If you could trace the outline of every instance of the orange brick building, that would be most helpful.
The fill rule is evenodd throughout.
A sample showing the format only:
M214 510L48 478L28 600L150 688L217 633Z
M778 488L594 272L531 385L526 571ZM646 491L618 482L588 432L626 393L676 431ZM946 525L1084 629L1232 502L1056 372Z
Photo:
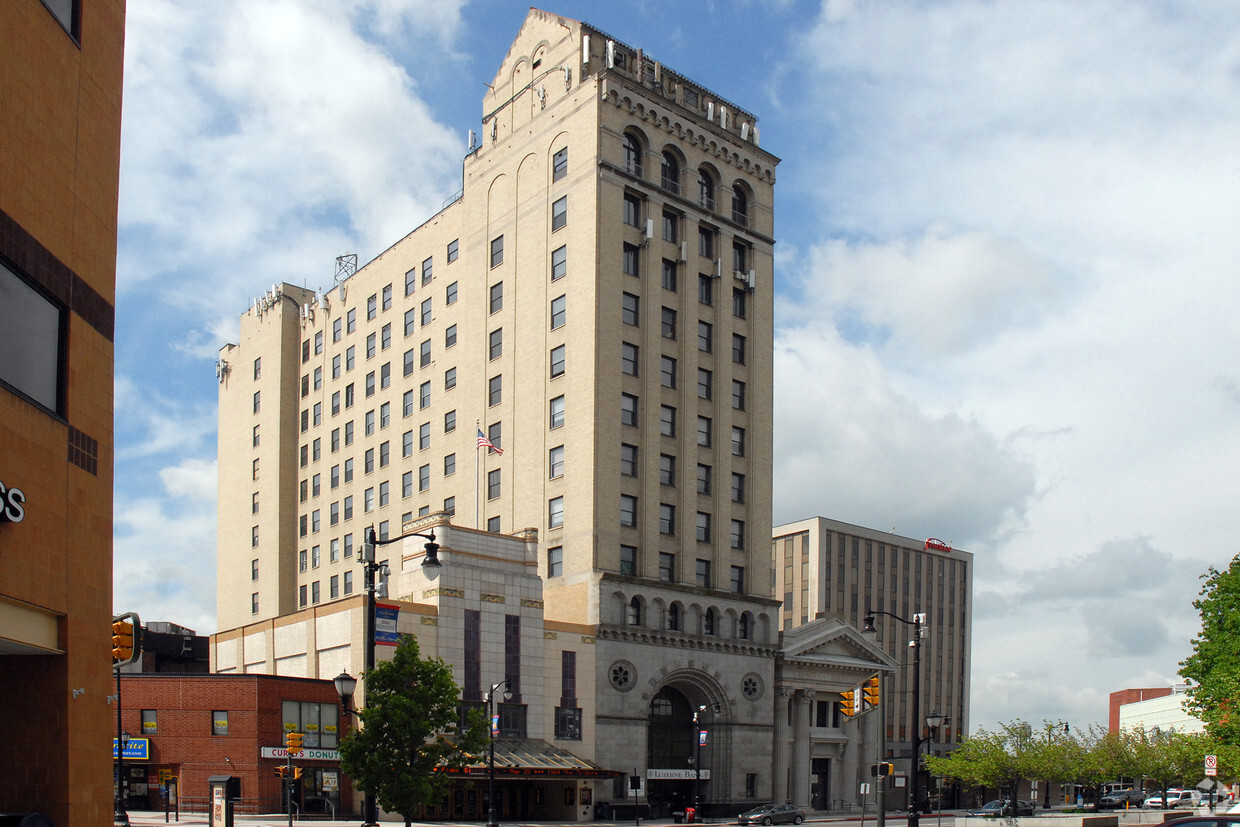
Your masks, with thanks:
M350 812L352 803L348 784L342 784L336 747L345 726L338 697L332 681L256 674L220 675L191 675L166 673L122 676L123 724L131 739L124 766L129 780L131 809L163 809L163 780L175 775L182 809L202 811L207 803L209 776L230 775L240 779L239 813L270 813L282 811L282 783L275 770L288 759L283 748L285 732L302 732L304 751L293 763L302 768L302 779L296 783L294 798L298 810L305 813Z
M8 0L0 4L0 706L9 711L5 734L11 757L0 777L0 812L43 812L56 824L89 827L112 824L111 742L115 724L109 649L112 592L113 356L118 187L125 7L124 0Z

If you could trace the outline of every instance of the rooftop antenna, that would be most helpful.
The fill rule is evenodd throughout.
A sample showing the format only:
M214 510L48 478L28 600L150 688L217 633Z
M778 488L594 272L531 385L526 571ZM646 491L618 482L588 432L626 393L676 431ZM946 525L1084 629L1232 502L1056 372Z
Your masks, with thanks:
M357 254L353 253L347 253L337 256L334 279L339 288L339 298L343 301L345 297L345 287L343 282L353 275L354 275L357 269Z

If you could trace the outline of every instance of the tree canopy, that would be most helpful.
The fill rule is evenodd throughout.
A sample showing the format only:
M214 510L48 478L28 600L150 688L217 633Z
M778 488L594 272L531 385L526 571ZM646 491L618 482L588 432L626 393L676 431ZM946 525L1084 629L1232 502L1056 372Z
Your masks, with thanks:
M1191 682L1188 709L1201 720L1214 738L1227 744L1240 745L1240 554L1223 571L1211 566L1203 577L1204 582L1198 598L1193 604L1200 614L1202 627L1199 635L1191 641L1193 653L1180 664L1180 674Z
M464 731L458 724L459 691L448 666L442 659L422 659L414 636L402 636L391 660L379 663L367 676L367 708L358 713L363 728L351 732L340 742L341 768L364 791L375 798L384 809L404 815L406 826L419 806L436 802L448 778L436 768L465 766L472 762L474 753L480 754L487 738L484 714L476 709Z

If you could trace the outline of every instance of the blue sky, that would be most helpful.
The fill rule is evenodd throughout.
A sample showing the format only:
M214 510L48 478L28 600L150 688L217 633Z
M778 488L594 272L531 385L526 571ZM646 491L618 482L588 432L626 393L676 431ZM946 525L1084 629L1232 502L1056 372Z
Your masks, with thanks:
M1191 604L1207 566L1225 566L1237 550L1228 521L1236 509L1240 452L1240 281L1235 277L1240 255L1240 7L1231 2L1127 0L679 0L561 3L542 8L586 21L756 113L764 148L781 157L776 196L777 268L775 518L778 523L815 515L951 542L976 554L973 726L1013 719L1105 722L1110 690L1171 684L1198 624ZM128 11L116 341L116 609L214 632L215 356L251 299L276 281L328 286L337 254L355 251L364 263L434 213L458 189L468 130L479 126L482 96L529 7L500 0L135 0Z

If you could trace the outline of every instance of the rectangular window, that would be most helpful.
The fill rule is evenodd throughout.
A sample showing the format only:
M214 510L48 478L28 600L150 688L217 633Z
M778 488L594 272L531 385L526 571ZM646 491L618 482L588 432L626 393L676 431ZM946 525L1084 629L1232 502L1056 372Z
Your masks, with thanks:
M700 399L708 400L712 399L713 391L713 372L704 368L698 368L698 395Z
M714 258L714 231L707 227L699 227L699 256L707 258Z
M347 311L346 318L346 333L350 334L356 331L356 309L351 309Z
M331 442L331 450L333 453L338 451L340 447L340 428L332 429L330 438Z
M449 497L444 499L443 510L447 515L451 516L455 515L455 497Z
M413 492L413 475L412 471L407 471L402 474L402 498L408 498L412 496Z
M340 378L342 366L342 354L336 354L332 359L332 368L331 373L332 379Z
M734 333L732 337L732 359L733 363L742 365L746 363L746 340L743 335Z
M734 426L732 429L732 455L737 456L745 457L745 429L743 428Z
M675 486L676 469L676 460L675 456L665 454L661 454L659 463L660 485Z
M623 245L622 260L622 271L628 275L638 277L640 276L639 263L639 248L635 245L626 243Z
M488 389L488 406L492 407L502 403L502 374L489 378Z
M417 313L416 308L409 308L404 315L404 335L407 336L411 335L416 329Z
M391 402L385 402L380 407L380 429L384 429L390 425L391 413Z
M733 288L733 294L732 311L734 316L742 319L746 318L746 300L747 294L744 288Z
M454 431L456 427L456 414L455 410L445 412L444 419L444 432L447 433Z
M564 405L564 396L560 395L550 400L549 407L549 428L556 428L561 427L564 423L565 408Z
M430 405L431 383L428 381L421 384L419 390L419 403L420 409L424 409Z
M456 458L454 453L444 456L444 470L443 472L445 477L452 476L455 472L455 466Z
M489 293L489 312L493 314L502 309L503 305L503 282L501 281L491 286Z
M713 305L713 277L706 274L699 274L699 292L698 299L700 304L711 306Z
M333 575L330 577L329 596L330 599L335 599L339 597L339 575Z
M713 352L713 327L710 323L703 321L699 321L698 326L698 347L699 351L707 353Z
M664 552L659 552L659 580L666 582L673 582L675 579L675 554Z
M353 571L345 571L343 575L344 584L343 589L343 594L347 596L353 593Z
M339 522L340 518L339 501L330 503L329 514L329 526L336 526Z
M548 549L547 558L548 563L547 568L547 577L557 577L562 575L563 571L563 550L561 546L558 546Z
M299 588L299 606L304 608L307 604L307 586L303 584Z
M704 464L697 464L697 490L699 494L708 495L711 493L712 471L712 467Z
M711 561L703 559L696 559L695 580L697 586L703 588L711 588ZM701 539L701 517L706 515L699 514L699 539Z
M412 390L405 392L402 396L402 416L406 418L412 415L414 408L414 395Z
M551 329L557 329L565 324L566 320L566 296L562 295L552 300L551 305Z
M737 410L745 410L746 406L746 386L744 382L739 380L732 380L732 407Z
M405 278L405 297L413 294L416 288L417 278L417 268L415 267L406 271Z
M557 478L564 475L564 461L565 449L563 445L550 448L549 455L549 478Z
M431 342L429 339L422 342L419 349L419 365L422 369L430 366L432 358Z
M382 310L386 311L392 308L393 286L390 284L383 286L382 293Z
M306 572L308 568L308 554L307 550L303 549L299 551L299 572Z
M487 437L496 449L502 448L502 421L489 424Z
M674 389L677 385L677 359L664 355L660 357L660 370L661 384L665 387Z
M679 216L675 213L664 211L662 214L662 236L663 240L673 244L678 243L679 239L678 227L679 225Z
M445 370L445 390L449 390L455 387L457 382L457 371L456 366Z
M622 294L622 323L631 326L638 326L640 319L640 300L638 296L626 292Z
M421 302L420 311L420 323L423 327L429 325L433 320L433 315L432 311L433 305L433 299L429 297Z
M453 347L457 341L457 325L454 324L445 329L445 349Z
M563 196L552 203L552 233L565 226L567 222L567 196Z
M663 405L660 412L660 433L665 436L671 437L675 437L676 433L676 410L673 406Z
M364 513L368 513L374 510L375 506L375 490L372 486L364 490Z
M561 246L552 252L551 261L551 280L554 281L566 275L566 246Z
M376 355L377 349L377 334L373 332L367 335L366 342L366 358L370 359Z
M560 149L553 154L552 173L552 182L560 180L565 177L567 173L568 153L567 147Z
M419 467L419 492L429 490L430 484L430 464L425 464Z
M563 525L564 513L564 506L563 495L549 500L548 505L548 526L551 528L561 527Z
M487 472L487 500L495 500L501 496L501 469L494 469Z
M639 349L637 345L626 342L622 342L621 361L622 373L629 375L635 376L639 375L638 365Z
M731 548L741 550L745 549L745 525L744 521L735 519L731 521L731 533L730 538Z
M261 408L261 391L255 391L253 395L253 402L252 409L255 414L259 413Z
M365 435L369 436L373 434L375 429L375 410L367 411L364 418L364 427Z
M421 263L421 280L423 285L426 285L430 283L433 277L433 257L429 257Z
M697 430L697 444L702 447L710 447L712 443L713 422L709 417L699 416Z
M731 497L731 501L742 505L745 501L745 474L732 472Z
M672 340L676 340L677 311L671 308L665 307L661 307L661 333L662 337Z
M457 301L458 295L458 285L455 281L448 284L446 288L446 299L445 301L447 305L452 305Z
M494 268L503 263L504 249L504 240L502 234L492 240L490 246L490 267Z
M503 346L503 332L502 328L498 328L489 333L488 342L488 360L494 360L502 356Z
M261 356L254 359L253 368L253 380L259 380L261 376ZM302 360L306 362L306 359Z
M621 394L621 421L623 425L637 426L638 422L638 397L630 394Z
M383 441L379 447L379 468L387 467L390 463L390 441Z
M677 275L678 271L677 263L667 259L663 259L661 280L663 288L672 292L677 292L678 288L678 279Z
M660 503L659 510L659 530L661 534L668 535L675 535L675 505L664 503Z
M341 340L343 333L343 320L340 318L336 318L333 322L333 342L338 342Z
M634 445L622 443L620 447L620 471L622 475L632 477L637 477L638 453L638 448Z
M318 604L321 600L321 594L320 581L314 581L311 585L311 604Z
M157 734L157 711L152 709L143 709L140 714L141 728L141 735L146 736Z
M637 523L637 497L630 495L620 495L620 526L635 527Z
M636 576L637 562L637 547L629 545L620 545L620 575Z
M366 374L365 381L365 397L368 398L374 395L376 388L376 375L374 371L371 371Z
M322 385L322 367L320 366L314 369L313 374L313 387L316 391L321 389Z
M631 193L625 193L623 203L623 222L630 226L639 227L641 223L641 200L639 196Z
M459 239L455 239L448 243L446 251L447 262L450 263L454 262L459 256Z
M551 349L550 357L550 374L553 378L563 375L566 370L566 345L560 345Z
M346 372L353 370L355 366L355 346L350 346L346 349L345 356L345 366Z

